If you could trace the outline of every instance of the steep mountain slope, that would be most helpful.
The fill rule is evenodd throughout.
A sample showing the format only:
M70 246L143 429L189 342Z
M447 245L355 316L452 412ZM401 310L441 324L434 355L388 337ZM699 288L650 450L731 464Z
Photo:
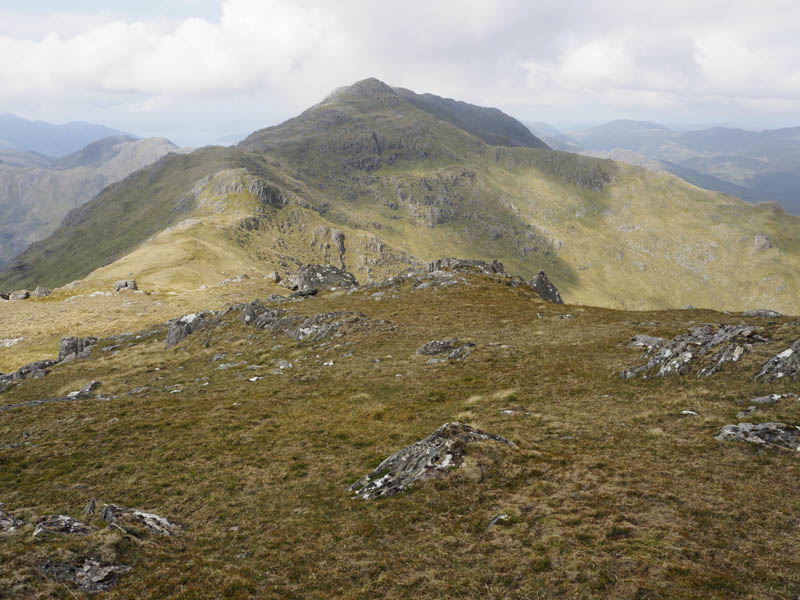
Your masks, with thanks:
M35 152L54 157L60 157L78 151L85 146L103 138L112 136L129 135L119 131L100 125L84 122L74 122L60 125L56 125L41 121L32 121L7 113L0 116L0 150L28 152Z
M612 152L617 149L626 149L660 162L664 169L695 184L757 202L775 201L794 214L800 213L800 127L756 132L719 127L695 131L680 132L652 123L632 121L615 121L598 127L571 133L569 138L593 155L614 157Z
M36 154L0 154L0 242L0 265L6 264L31 243L44 238L55 230L69 211L87 202L108 185L157 160L168 153L180 150L167 140L156 138L138 140L129 137L115 136L94 142L78 152L59 159L52 159Z
M330 262L351 271L363 282L378 279L445 255L502 260L510 271L529 277L544 268L568 302L635 308L693 305L735 309L764 305L787 312L800 312L798 300L800 255L798 220L771 206L757 206L691 186L673 176L618 163L539 148L494 146L412 103L391 87L372 79L341 89L294 119L252 134L235 148L207 148L187 156L171 156L117 184L74 213L54 235L29 249L0 280L0 290L40 284L59 285L88 274L95 283L132 275L147 285L191 289L245 270L252 275L277 270L287 275L302 262Z

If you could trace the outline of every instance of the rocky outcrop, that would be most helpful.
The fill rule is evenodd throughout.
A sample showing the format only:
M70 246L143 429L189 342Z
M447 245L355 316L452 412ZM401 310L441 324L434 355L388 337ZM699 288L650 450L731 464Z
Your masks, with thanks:
M98 338L94 337L80 338L73 336L62 338L60 344L60 348L58 358L58 362L62 362L72 360L76 358L82 358L86 357L91 353L91 349L97 344Z
M11 292L8 296L8 301L18 301L27 299L30 297L30 293L26 290L19 290Z
M761 424L743 423L736 425L727 425L723 427L715 438L720 441L742 441L759 445L785 448L793 451L800 452L800 427L777 422L770 422Z
M557 304L563 304L563 300L558 290L549 280L546 274L543 270L540 270L530 283L530 286L546 301Z
M246 324L258 329L288 336L297 341L309 340L314 341L319 341L338 334L342 328L367 323L364 315L360 313L342 311L342 312L321 313L308 317L287 314L287 310L267 307L257 299L247 304L239 306L242 321Z
M428 263L428 272L445 271L474 271L481 272L485 274L505 274L505 269L503 265L500 261L496 260L490 262L482 260L454 258L442 258Z
M5 511L0 508L0 535L13 533L23 525L23 521L16 518L11 514Z
M782 314L776 311L762 308L763 309L756 309L748 310L742 313L743 317L760 318L777 318L782 316Z
M51 289L44 287L40 286L36 287L31 296L38 299L48 297L53 293Z
M800 338L793 343L791 347L777 354L764 363L754 378L757 381L773 382L780 379L786 378L796 380L800 377Z
M200 328L203 324L205 319L204 314L192 313L173 320L169 322L167 336L165 342L165 348L173 347L182 341L188 336Z
M100 517L109 524L116 523L129 523L143 527L150 533L166 536L171 536L181 529L180 525L154 513L150 513L139 510L111 504L106 504L103 509Z
M356 481L348 488L357 497L367 500L394 495L418 481L446 475L449 471L462 463L469 443L485 441L491 441L515 447L514 443L503 437L476 429L459 422L451 422L443 425L429 436L391 455L369 474Z
M45 360L41 361L36 361L19 368L16 372L8 374L0 374L0 394L7 389L15 382L25 379L34 379L42 377L48 373L47 369L56 364L56 360Z
M684 375L689 371L690 365L710 356L708 360L704 361L706 365L698 372L698 377L710 376L722 369L725 364L738 361L753 345L769 341L761 335L763 328L747 325L704 325L691 329L688 334L679 335L660 346L647 363L624 370L620 374L623 378L677 375Z
M135 280L131 279L129 280L119 280L115 282L114 287L114 292L119 292L124 290L128 290L135 291L139 289Z
M348 272L331 265L325 265L307 264L300 267L297 272L289 278L288 282L290 289L295 290L324 289L345 289L358 287L358 282L352 274Z
M664 338L650 336L644 334L640 334L632 337L626 346L633 348L645 348L648 355L654 350L659 348L664 344L665 340Z
M459 360L465 358L471 354L472 348L476 346L474 342L462 342L457 338L449 338L442 340L433 340L427 343L417 350L415 354L426 356L433 356L447 353L447 360Z
M89 557L75 563L55 561L46 561L40 568L43 575L58 582L73 582L82 590L89 593L107 591L115 585L121 576L130 572L132 567L119 564L110 564L95 558Z
M77 520L67 515L51 515L43 519L34 530L33 537L36 538L49 534L87 535L97 530L97 528Z

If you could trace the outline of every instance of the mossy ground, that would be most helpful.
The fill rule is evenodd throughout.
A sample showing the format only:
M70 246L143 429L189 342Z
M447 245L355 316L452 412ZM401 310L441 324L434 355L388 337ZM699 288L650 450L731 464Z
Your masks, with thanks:
M73 598L79 591L43 578L37 569L46 559L93 555L135 567L104 598L793 598L800 593L796 489L800 468L797 455L713 440L749 397L794 389L791 383L769 386L751 382L759 364L800 335L800 325L784 318L765 323L773 339L715 377L621 380L614 373L641 360L641 353L624 345L633 333L673 336L700 322L737 323L742 317L707 311L633 312L545 304L530 291L509 288L485 277L467 276L470 284L414 290L408 283L388 289L379 301L363 290L350 295L335 292L283 306L300 315L348 309L364 313L371 326L322 343L299 342L246 327L233 318L209 333L198 332L170 351L163 348L164 330L112 352L97 348L90 358L55 367L46 378L28 381L0 396L5 404L59 395L95 378L109 400L85 400L0 411L0 501L28 524L0 542L0 596L15 598ZM353 500L345 488L387 455L456 419L512 439L518 450L488 443L469 445L465 464L443 479L425 482L395 497L371 502ZM31 540L34 516L65 513L79 518L89 498L150 510L184 525L177 537L137 539L106 528L88 538ZM465 361L432 366L413 352L428 340L455 336L478 344ZM752 415L752 419L800 423L800 402L788 399ZM119 312L119 330L149 329L163 317L152 318ZM273 292L256 284L233 289L241 302ZM183 295L163 298L175 317L190 308ZM511 515L510 523L486 530L488 522L500 512ZM279 358L294 364L281 375L269 375ZM56 302L23 304L33 315ZM500 411L511 406L527 409L508 416ZM698 417L680 416L682 409L697 410ZM244 363L238 366L219 370L220 362Z

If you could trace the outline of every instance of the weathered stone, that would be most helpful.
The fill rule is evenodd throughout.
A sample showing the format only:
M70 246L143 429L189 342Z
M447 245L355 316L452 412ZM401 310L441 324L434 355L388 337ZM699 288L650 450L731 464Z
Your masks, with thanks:
M771 240L763 233L759 233L755 235L753 245L753 252L758 252L769 249L773 248L774 246Z
M119 280L115 282L114 287L114 292L119 292L125 290L129 290L134 291L138 290L136 280Z
M800 427L777 422L769 422L760 424L742 423L735 425L727 425L723 427L715 438L720 441L744 441L758 445L783 447L800 453Z
M282 279L280 275L277 271L273 271L269 273L265 276L266 280L276 284L281 282Z
M782 399L791 398L797 398L797 394L786 393L784 394L773 394L765 396L762 396L750 399L749 402L758 405L763 405L776 403Z
M99 338L94 337L80 338L72 336L61 338L58 362L68 361L77 358L82 358L88 356Z
M338 333L340 328L347 325L355 324L364 320L364 315L352 312L343 312L321 313L308 317L288 315L284 309L270 309L260 301L256 300L244 305L238 305L243 322L258 328L278 334L287 335L298 341L306 340L319 341Z
M40 286L36 287L32 294L32 298L44 298L52 294L52 290L45 287Z
M442 258L429 263L428 268L428 272L445 271L478 271L487 274L505 274L505 269L503 265L500 261L496 260L490 262L482 260L454 258Z
M303 289L292 292L289 296L291 298L301 298L315 296L319 292L319 288L311 288L309 289Z
M201 327L204 321L202 314L192 313L170 321L167 336L165 342L165 348L169 348L176 345L183 340L189 335Z
M704 368L699 371L698 377L708 377L719 371L727 363L736 362L755 344L763 343L769 340L760 335L762 328L746 325L724 325L718 326L705 325L691 329L688 334L679 335L665 343L655 352L647 363L624 370L620 375L625 378L656 376L683 375L687 373L691 363L703 358L715 351Z
M419 355L430 356L452 351L459 347L460 345L458 338L450 338L442 340L433 340L425 344L415 352Z
M742 313L743 317L762 318L777 318L782 316L782 314L776 311L767 309L751 309L753 310L748 310Z
M515 447L514 443L503 437L476 429L459 422L451 422L443 425L429 436L389 456L372 472L353 483L349 488L355 496L367 500L393 495L408 487L417 481L446 475L450 469L459 466L463 461L468 443L484 441L492 441Z
M354 276L348 272L331 265L325 265L307 264L301 266L296 273L289 278L289 285L291 289L300 291L313 289L350 288L358 287L358 282Z
M500 513L491 519L486 528L487 530L493 527L498 526L510 526L513 522L513 518L509 515L504 513Z
M107 591L115 585L121 576L130 572L132 567L124 565L105 564L98 559L92 558L87 558L76 564L63 562L49 561L43 564L40 569L45 576L61 583L69 581L74 583L81 589L87 592L96 592Z
M642 334L631 337L627 345L628 347L637 348L635 347L645 348L648 354L654 350L660 348L664 343L666 339Z
M534 291L546 301L557 304L563 304L563 301L559 292L555 286L550 282L546 274L543 270L540 270L533 279L530 284Z
M19 301L27 299L30 297L30 293L26 290L16 290L18 291L11 292L8 297L8 301Z
M21 520L17 519L11 514L0 509L0 535L12 533L24 524Z
M10 338L0 339L0 347L4 348L8 348L13 346L23 341L24 341L25 337L19 337L15 338Z
M181 526L159 515L142 511L137 509L128 508L111 504L105 504L101 514L101 518L108 523L126 522L138 525L143 526L151 533L167 536L171 536L181 529Z
M67 398L72 399L82 399L91 397L92 393L100 384L100 382L93 380L86 384L79 390L71 392L67 395Z
M764 363L759 371L754 378L757 381L762 380L766 382L773 382L780 379L785 378L796 380L800 377L800 338L793 343L791 347L777 354Z
M25 379L36 379L44 376L48 373L47 369L56 364L56 360L43 360L30 363L19 368L16 372L8 374L0 374L0 394L15 382Z
M86 535L98 529L96 527L86 524L66 515L52 515L44 518L36 527L32 537L36 538L48 534L59 533L57 534Z

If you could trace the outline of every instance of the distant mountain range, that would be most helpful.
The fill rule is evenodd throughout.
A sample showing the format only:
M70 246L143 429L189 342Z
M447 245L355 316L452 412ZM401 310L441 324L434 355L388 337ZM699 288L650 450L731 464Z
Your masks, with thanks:
M74 153L60 158L50 158L41 154L0 151L0 266L5 264L32 243L45 237L54 231L68 212L90 200L105 187L122 179L131 173L154 162L168 153L182 151L169 141L161 138L139 139L123 136L112 136L96 141Z
M111 136L122 136L133 137L129 134L100 125L84 122L73 122L60 125L56 125L41 121L32 121L7 113L0 115L0 153L10 151L14 152L37 153L53 157L59 157L76 152L94 141ZM4 158L0 155L0 161Z
M293 119L251 134L235 147L207 147L185 155L170 154L102 191L95 199L71 211L53 235L30 246L0 276L0 290L60 285L84 277L91 286L107 287L113 280L134 277L143 288L186 290L216 284L235 273L291 275L301 263L328 263L351 271L362 283L384 279L444 256L502 260L508 271L530 278L543 268L569 303L636 309L692 305L734 310L763 306L796 314L800 309L800 221L773 205L752 206L741 200L695 187L668 173L551 149L516 120L500 111L391 87L373 78L338 90Z
M756 132L720 127L694 131L676 131L655 123L629 120L618 120L594 128L564 133L544 123L528 123L529 128L554 148L593 156L610 158L670 172L698 186L730 194L751 202L775 201L792 214L800 214L800 127L788 128Z

